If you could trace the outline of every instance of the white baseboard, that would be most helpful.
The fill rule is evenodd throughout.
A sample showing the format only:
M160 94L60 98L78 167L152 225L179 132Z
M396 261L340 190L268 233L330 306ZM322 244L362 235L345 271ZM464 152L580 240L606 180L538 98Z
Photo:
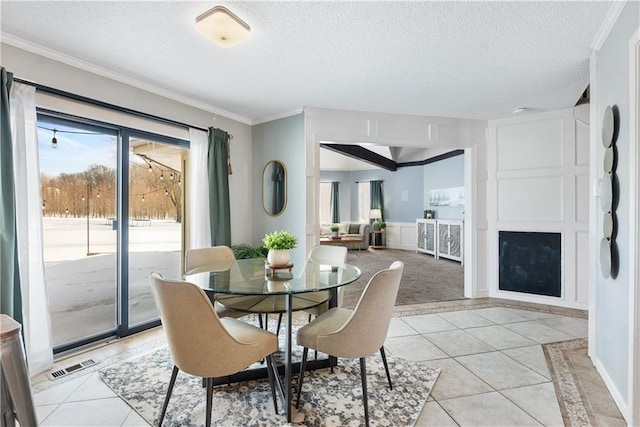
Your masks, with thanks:
M625 420L630 426L631 416L629 408L612 380L608 374L606 370L598 358L596 358L595 362L595 366L597 370L604 382L609 392L614 400Z

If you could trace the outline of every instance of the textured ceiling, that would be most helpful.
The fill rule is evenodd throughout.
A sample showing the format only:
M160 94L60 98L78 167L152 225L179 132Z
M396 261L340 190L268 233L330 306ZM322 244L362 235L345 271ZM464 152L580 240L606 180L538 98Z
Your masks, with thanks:
M217 3L207 2L103 2L99 1L33 2L2 2L1 28L5 41L20 45L20 39L91 63L133 79L225 111L247 123L255 123L311 107L478 119L488 119L509 116L513 107L526 106L535 111L572 107L588 84L590 46L612 4L608 2L359 2L221 2L252 26L251 40L232 49L221 49L194 31L194 18Z

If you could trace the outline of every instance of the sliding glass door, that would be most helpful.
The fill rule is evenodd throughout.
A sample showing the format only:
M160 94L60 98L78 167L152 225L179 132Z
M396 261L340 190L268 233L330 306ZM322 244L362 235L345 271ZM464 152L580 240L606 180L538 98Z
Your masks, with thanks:
M59 352L111 336L124 336L160 324L149 284L149 273L158 271L169 277L180 277L183 240L183 164L188 152L188 142L124 128L41 113L38 117L38 130L43 210L43 226L45 273L49 295L54 351Z

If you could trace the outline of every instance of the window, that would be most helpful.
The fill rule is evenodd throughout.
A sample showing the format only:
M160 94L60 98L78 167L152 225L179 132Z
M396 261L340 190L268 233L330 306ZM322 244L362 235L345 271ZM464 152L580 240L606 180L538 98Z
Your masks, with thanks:
M370 198L370 182L358 182L358 209L359 219L367 224L369 221L369 213L371 205Z
M328 224L332 223L331 206L331 188L332 184L329 182L321 182L319 192L319 218L320 224Z

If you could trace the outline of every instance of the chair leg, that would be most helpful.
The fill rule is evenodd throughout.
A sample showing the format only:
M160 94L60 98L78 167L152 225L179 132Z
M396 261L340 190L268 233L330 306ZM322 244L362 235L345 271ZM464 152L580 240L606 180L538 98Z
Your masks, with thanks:
M390 372L389 370L385 352L384 347L384 346L380 348L381 358L382 356L382 358L386 373L390 389L391 390L393 390L392 382L390 376Z
M365 423L366 427L369 427L368 399L367 392L366 366L365 358L360 358L361 378L362 382L363 398L363 403L365 415Z
M300 371L298 381L297 397L296 404L296 409L300 408L299 407L300 402L302 385L303 381L304 372L306 368L306 365L308 353L308 348L304 347L303 351L302 362L301 360Z
M273 400L274 404L274 409L276 416L278 413L277 399L276 395L274 378L273 365L273 360L272 355L270 355L266 357L267 363L267 368L270 385Z
M167 408L172 392L176 379L179 369L178 367L174 365L167 392L163 406L158 424L159 427L161 427L166 413Z
M205 427L211 427L212 404L213 392L214 378L206 378L207 385L206 400L206 416Z
M278 319L276 333L276 335L279 335L279 333L283 316L283 313L280 313Z

